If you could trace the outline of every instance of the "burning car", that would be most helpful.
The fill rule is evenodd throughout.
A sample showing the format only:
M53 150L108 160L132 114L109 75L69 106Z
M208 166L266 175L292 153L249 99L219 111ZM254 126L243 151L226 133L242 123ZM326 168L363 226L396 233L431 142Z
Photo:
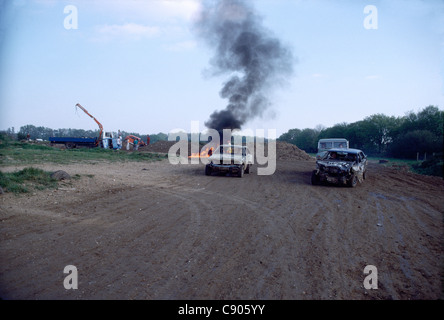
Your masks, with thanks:
M250 169L253 163L253 156L250 151L248 147L239 145L225 144L227 145L221 145L213 152L209 158L209 162L205 168L205 174L210 176L213 172L224 173L236 174L240 177L243 177L244 173L250 173Z
M331 149L320 159L316 161L316 170L313 171L311 179L313 186L324 182L355 187L358 182L362 182L366 178L367 164L367 157L364 152L358 149L350 149L334 148L336 149Z

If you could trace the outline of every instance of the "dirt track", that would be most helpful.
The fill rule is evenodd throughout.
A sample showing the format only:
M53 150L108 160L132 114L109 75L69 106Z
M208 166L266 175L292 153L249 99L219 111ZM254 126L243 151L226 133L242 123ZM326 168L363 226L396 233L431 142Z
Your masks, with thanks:
M165 162L56 166L37 166L49 171L62 170L83 176L55 191L39 191L29 197L0 194L0 298L6 299L442 299L444 184L441 178L421 176L383 167L375 162L369 165L369 179L355 188L310 185L310 174L315 161L279 160L275 175L258 177L256 169L244 178L204 175L204 165L171 165ZM79 275L78 290L66 290L63 285L65 265L76 265ZM378 290L366 290L363 285L365 265L375 265L378 270Z

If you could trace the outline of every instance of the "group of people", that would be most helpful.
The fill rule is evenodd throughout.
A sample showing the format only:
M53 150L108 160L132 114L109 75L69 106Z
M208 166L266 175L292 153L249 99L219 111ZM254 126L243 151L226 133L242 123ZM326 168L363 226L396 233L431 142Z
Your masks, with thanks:
M129 139L128 138L127 143L126 149L129 151L130 149L130 145L133 145L133 150L136 150L137 151L139 147L139 143L140 144L138 139Z
M125 142L126 140L126 150L129 151L132 145L132 150L135 151L137 151L138 150L140 145L143 144L140 138L130 135L125 138L125 140L122 140L122 137L120 129L118 132L117 145L117 149L121 149L124 141ZM149 136L147 136L147 144L149 144Z

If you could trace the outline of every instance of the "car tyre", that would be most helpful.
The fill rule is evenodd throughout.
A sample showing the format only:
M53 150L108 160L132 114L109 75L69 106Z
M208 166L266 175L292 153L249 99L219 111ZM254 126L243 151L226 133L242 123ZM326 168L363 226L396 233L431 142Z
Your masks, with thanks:
M357 183L358 183L358 179L357 175L353 174L348 183L349 187L356 187Z
M311 177L311 181L312 185L318 185L320 181L319 182L319 178L316 172L316 171L315 169L312 173Z
M210 176L212 172L212 168L208 165L206 165L205 170L205 175Z

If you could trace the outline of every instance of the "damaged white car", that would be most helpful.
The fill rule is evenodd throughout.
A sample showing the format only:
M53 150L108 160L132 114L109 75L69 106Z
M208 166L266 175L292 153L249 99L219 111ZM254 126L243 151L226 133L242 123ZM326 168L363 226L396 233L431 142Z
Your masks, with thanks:
M366 179L367 173L367 157L364 152L358 149L342 149L338 148L336 149L331 149L320 159L316 161L316 170L313 170L311 180L313 185L317 185L321 183L329 183L354 187L359 183Z
M226 173L235 174L240 177L243 177L244 173L250 173L250 169L253 163L253 156L250 151L248 147L239 145L220 145L211 155L208 159L211 162L205 166L205 175L210 175L214 172L221 173Z

